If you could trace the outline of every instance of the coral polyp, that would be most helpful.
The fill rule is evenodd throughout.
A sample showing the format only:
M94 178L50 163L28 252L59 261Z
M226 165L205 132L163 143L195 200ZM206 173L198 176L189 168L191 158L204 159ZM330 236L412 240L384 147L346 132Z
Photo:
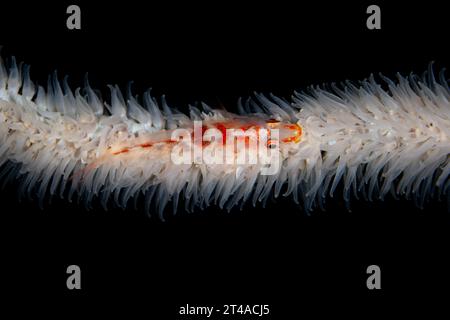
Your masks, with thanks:
M66 80L61 84L55 75L45 89L30 80L28 66L18 67L13 59L10 67L0 66L0 161L3 179L20 179L20 193L40 200L58 194L69 201L75 196L89 206L95 197L107 208L110 201L124 208L131 198L143 198L148 212L152 203L161 216L169 201L176 211L181 197L187 210L206 207L213 204L228 209L250 202L264 202L270 197L289 196L308 212L319 206L342 185L343 198L348 202L353 194L368 200L383 199L389 194L410 199L420 206L433 197L449 197L450 149L450 89L442 71L437 80L430 69L423 77L398 75L396 82L383 77L383 87L372 76L358 83L346 82L340 86L313 87L306 93L294 93L290 100L271 95L256 94L250 99L238 101L238 114L214 108L202 103L199 107L190 106L187 114L168 106L164 97L156 99L146 92L141 99L129 94L124 96L116 86L110 86L111 100L104 103L88 84L83 89L71 90Z

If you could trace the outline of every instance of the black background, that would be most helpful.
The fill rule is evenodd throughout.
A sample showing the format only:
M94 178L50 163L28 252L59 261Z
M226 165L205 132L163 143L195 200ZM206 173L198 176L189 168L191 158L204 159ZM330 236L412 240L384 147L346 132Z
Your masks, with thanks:
M348 212L339 197L329 200L326 212L317 211L307 216L288 199L279 199L265 208L248 206L228 213L215 207L189 214L181 212L163 222L146 216L141 210L86 211L82 206L55 199L41 211L33 200L18 203L13 182L1 194L2 267L6 270L2 275L3 302L18 314L25 312L56 314L59 319L73 314L84 315L122 312L128 318L147 318L176 319L179 307L187 303L200 305L245 304L270 304L272 319L299 318L307 314L319 318L324 315L366 317L440 310L448 298L449 274L448 251L450 220L446 203L433 202L420 210L407 201L364 202L352 200L352 211ZM125 1L121 3L74 1L82 10L82 30L66 30L67 1L1 3L0 40L5 58L12 56L31 65L32 79L44 85L50 72L57 69L60 76L67 74L73 88L82 85L84 74L88 71L91 84L107 96L106 84L118 84L124 89L129 80L134 80L134 91L139 94L151 86L155 97L165 93L170 105L183 109L199 101L233 110L239 96L249 97L253 92L270 92L287 97L295 90L305 89L308 85L362 79L377 71L392 77L397 73L423 72L433 60L437 69L450 66L448 40L449 27L448 12L442 5L428 1L417 4L376 2L382 9L382 30L366 30L366 8L371 2L352 3L252 2L164 2ZM80 265L82 272L82 291L69 291L66 287L66 267L71 264ZM366 287L366 267L372 264L380 265L382 272L382 291L369 291Z

